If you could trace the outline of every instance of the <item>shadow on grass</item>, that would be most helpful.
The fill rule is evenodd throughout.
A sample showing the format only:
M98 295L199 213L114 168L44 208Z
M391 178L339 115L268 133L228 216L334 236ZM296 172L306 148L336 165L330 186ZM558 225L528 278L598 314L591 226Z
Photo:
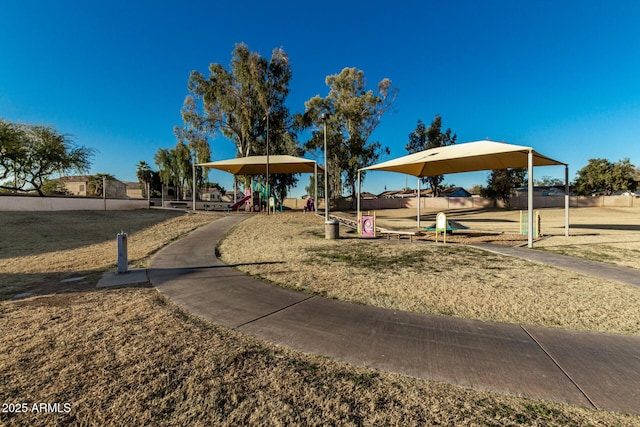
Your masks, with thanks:
M134 211L75 211L53 212L0 212L0 221L4 229L12 231L4 235L0 247L0 259L41 254L46 253L79 248L113 240L115 249L117 242L117 234L123 231L130 235L177 216L185 215L185 213L166 210L153 210L143 209Z
M614 230L635 232L640 231L640 224L571 224L569 229L585 229L608 230Z
M45 274L41 273L33 274L0 274L0 301L13 300L19 300L30 297L57 294L79 293L83 292L100 291L108 288L101 289L95 288L104 271L102 270L87 270L83 271L53 273ZM148 282L131 285L125 287L132 287L151 286Z
M111 270L87 270L73 272L26 274L0 274L0 301L19 299L52 294L85 292L127 287L152 287L151 283L147 282L121 285L111 287L97 288L98 282L104 273ZM148 268L149 271L160 272L174 272L187 273L205 269L212 270L245 266L284 264L283 260L271 262L242 263L227 265L212 265L170 268Z

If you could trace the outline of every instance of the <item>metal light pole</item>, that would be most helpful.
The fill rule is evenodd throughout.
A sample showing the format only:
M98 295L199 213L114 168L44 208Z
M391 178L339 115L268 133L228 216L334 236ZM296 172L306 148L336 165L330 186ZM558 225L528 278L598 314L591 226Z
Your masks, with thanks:
M271 196L270 185L269 160L270 162L269 153L269 108L267 108L266 125L266 171L267 193L267 214L270 214L270 202Z
M329 220L329 211L328 188L328 176L327 153L327 121L331 115L328 113L324 113L320 116L324 123L324 191L325 213L325 222Z
M193 173L192 196L192 209L194 213L196 210L196 153L194 149L193 154L193 163L192 161L193 167L192 171Z

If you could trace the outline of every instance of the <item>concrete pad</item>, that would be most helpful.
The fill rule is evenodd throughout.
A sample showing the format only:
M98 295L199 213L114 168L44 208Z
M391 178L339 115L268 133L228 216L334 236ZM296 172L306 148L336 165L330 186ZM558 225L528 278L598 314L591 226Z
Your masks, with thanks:
M640 337L632 336L623 336L562 330L554 330L538 327L527 327L528 331L542 347L580 388L593 403L598 408L640 415Z
M240 327L239 331L291 348L377 369L474 388L518 395L539 399L549 399L576 405L592 406L578 389L520 326L497 324L387 310L320 298L314 298Z
M119 274L116 272L110 271L104 272L96 287L99 288L124 286L148 282L147 271L146 269L134 269L129 271L126 273Z

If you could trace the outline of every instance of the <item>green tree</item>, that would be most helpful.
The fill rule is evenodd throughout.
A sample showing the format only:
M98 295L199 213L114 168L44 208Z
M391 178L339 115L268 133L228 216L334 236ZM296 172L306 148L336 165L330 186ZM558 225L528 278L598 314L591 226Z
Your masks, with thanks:
M578 171L576 179L574 183L576 190L579 195L586 195L595 194L610 195L617 191L634 191L637 187L638 183L634 178L634 165L630 163L629 159L624 159L615 163L612 163L605 159L590 159L587 165Z
M478 184L475 184L469 188L468 191L473 195L480 195L484 193L484 188L482 185Z
M40 189L46 195L63 195L67 193L66 188L64 184L58 180L54 179L55 180L47 180Z
M154 157L154 161L158 168L158 173L162 184L166 186L174 186L177 188L177 181L175 169L175 159L174 161L175 154L174 150L170 150L165 148L159 148Z
M372 89L367 91L364 72L355 68L345 68L338 74L327 76L326 83L329 88L329 94L323 98L318 95L305 102L305 113L296 118L300 128L315 128L311 138L305 145L306 150L322 150L324 146L324 124L323 115L328 114L326 121L327 131L327 150L330 196L335 198L342 194L343 186L353 195L356 191L357 170L372 164L378 160L381 153L389 153L389 149L378 142L369 140L374 131L380 123L385 112L390 109L397 95L397 88L393 88L391 80L385 78L377 84L377 95ZM361 178L365 178L364 171Z
M511 194L514 188L521 187L524 183L527 171L525 168L515 168L513 169L506 169L492 170L487 182L487 187L482 189L481 196L493 199L494 200L503 200L508 207L509 205Z
M535 185L548 187L553 186L563 185L565 184L562 180L557 178L553 178L549 176L544 176L539 179L534 179L534 183Z
M204 163L210 161L211 152L209 139L213 129L198 111L196 101L193 96L187 96L184 103L181 113L184 125L181 127L175 126L174 132L180 144L186 145L190 153L194 154L196 163ZM199 188L203 186L206 178L204 168L196 168L196 184ZM191 187L193 178L191 173L187 181Z
M153 172L147 162L143 160L138 163L136 170L136 175L138 179L140 186L142 190L143 197L147 198L147 186L151 184L152 176Z
M26 149L28 143L26 133L26 126L20 125L0 119L0 181L12 177L17 180L21 161L27 156ZM17 187L17 182L14 186Z
M315 175L311 174L309 181L309 185L305 187L306 194L311 197L315 197L316 191L316 180ZM318 183L317 192L318 198L324 198L324 173L318 173Z
M196 136L189 141L197 140L203 135L218 132L235 143L239 157L267 154L267 139L270 154L279 154L300 155L296 134L293 129L293 118L285 104L289 91L289 83L292 76L288 57L283 49L274 49L270 60L263 58L260 54L253 52L244 44L237 44L234 49L229 71L222 64L214 63L210 65L208 79L196 70L191 73L188 84L190 94L186 97L183 115L187 130L192 129ZM293 175L274 175L269 177L275 192L281 196L298 181Z
M173 157L172 155L174 169L178 187L181 189L183 196L191 192L193 175L192 164L192 157L188 147L184 142L179 141L173 150Z
M436 115L428 129L425 124L419 119L416 128L409 136L409 141L406 145L406 149L410 154L426 150L455 144L458 135L453 134L450 128L443 133L442 130L442 120L440 115ZM438 197L442 188L442 182L445 180L443 175L424 177L422 181L429 184L434 197Z
M96 196L100 197L103 196L104 188L104 181L112 181L116 179L113 175L104 173L98 173L90 176L88 182L88 194L92 196Z
M164 185L176 187L178 195L178 199L183 199L190 192L193 174L192 167L192 156L185 142L179 141L173 149L159 148L154 156L154 160L159 169L160 180Z
M0 188L15 191L37 191L40 196L45 195L41 188L55 174L62 174L74 171L81 173L88 171L94 150L82 146L78 147L74 145L69 136L60 133L55 129L49 126L22 124L16 124L0 119L0 179L7 179L0 184Z
M612 190L613 192L624 191L635 191L638 184L634 177L635 167L628 158L626 158L613 164L610 177Z

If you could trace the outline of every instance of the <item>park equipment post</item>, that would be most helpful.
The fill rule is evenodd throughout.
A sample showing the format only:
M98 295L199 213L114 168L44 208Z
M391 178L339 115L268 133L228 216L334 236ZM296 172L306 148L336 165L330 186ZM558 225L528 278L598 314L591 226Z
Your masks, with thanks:
M446 239L448 224L446 217L446 214L443 212L441 212L437 214L436 219L436 244L438 241L438 234L441 230L443 233L443 243L447 244L446 243Z
M421 216L421 206L420 208L421 200L421 179L422 178L418 177L417 190L417 227L420 228L421 226L420 218Z
M533 170L533 151L531 148L528 153L528 230L530 231L528 235L528 248L533 248L533 234L531 231L533 228Z
M123 232L117 234L118 249L117 270L117 274L123 274L128 272L128 257L127 238L127 234Z

